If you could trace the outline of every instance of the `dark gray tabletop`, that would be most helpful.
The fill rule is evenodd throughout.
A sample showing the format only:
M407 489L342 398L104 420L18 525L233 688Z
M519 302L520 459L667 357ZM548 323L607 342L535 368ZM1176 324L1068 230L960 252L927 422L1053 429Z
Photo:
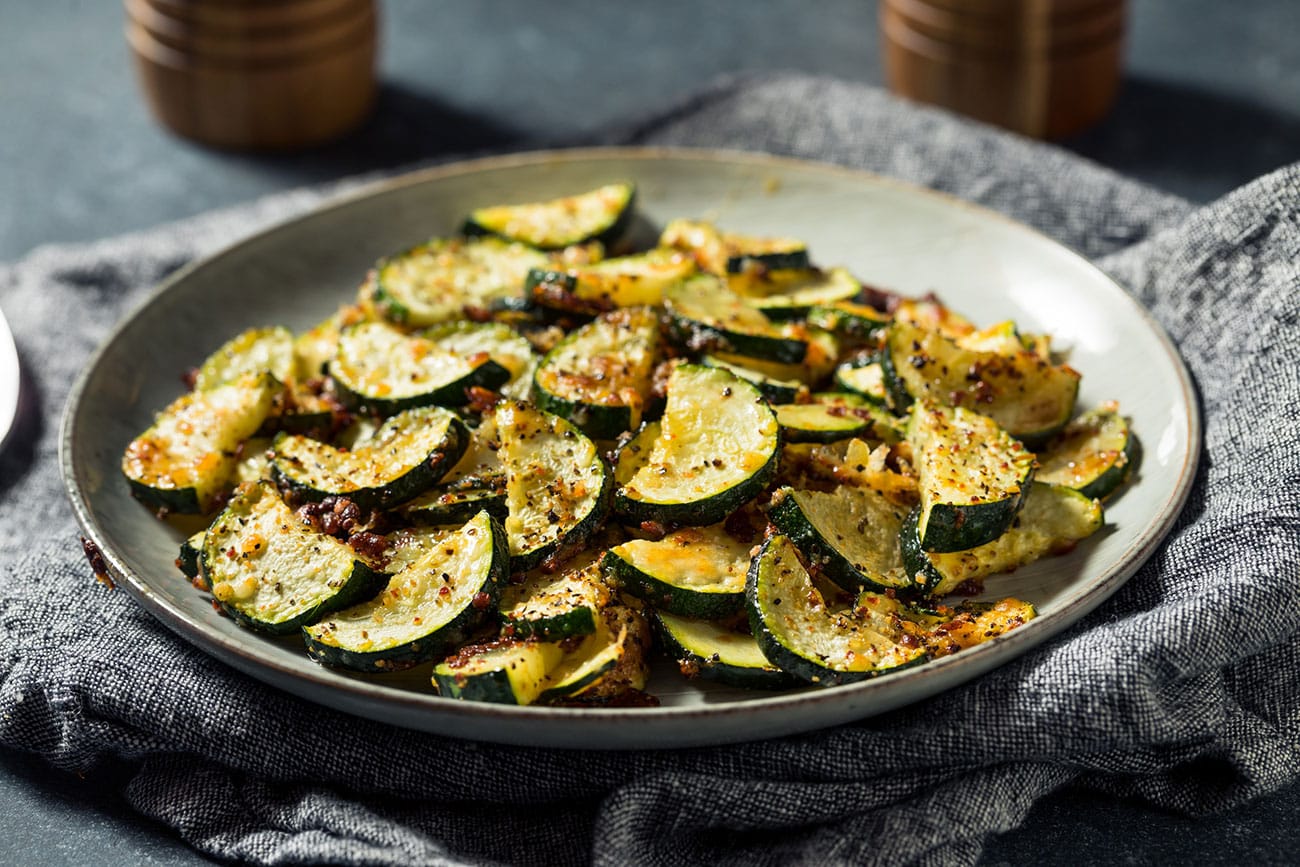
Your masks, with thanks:
M384 6L383 89L376 114L362 131L342 142L294 156L246 156L213 151L173 137L152 122L136 89L122 36L122 6L106 0L0 0L0 260L14 259L41 243L85 240L144 227L295 186L454 152L570 137L672 102L675 97L723 72L794 69L881 84L875 2L844 0L701 3L667 0L652 4L494 2L490 4L391 2ZM1193 200L1206 201L1300 156L1300 2L1280 0L1233 4L1207 0L1133 0L1125 84L1115 109L1099 127L1063 144L1082 155ZM1225 815L1189 819L1083 792L1063 791L1040 803L1023 827L991 842L986 864L1100 863L1300 863L1300 785ZM201 863L173 834L132 813L119 796L132 768L107 767L84 779L56 772L28 756L0 751L0 863L84 864Z

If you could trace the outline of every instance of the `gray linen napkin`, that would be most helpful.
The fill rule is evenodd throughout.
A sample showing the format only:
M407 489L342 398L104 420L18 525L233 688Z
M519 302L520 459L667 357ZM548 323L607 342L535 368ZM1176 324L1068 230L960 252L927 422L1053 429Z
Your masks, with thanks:
M900 102L869 88L801 76L730 80L610 140L759 149L864 167L952 192L1016 216L1093 257L1133 290L1176 340L1196 379L1205 412L1206 453L1189 503L1166 543L1114 598L1066 634L977 681L894 713L838 728L766 742L671 752L618 753L539 750L460 742L359 720L298 700L225 668L159 626L121 591L112 592L91 580L57 476L55 429L71 380L110 326L169 271L250 231L308 208L329 190L296 193L104 243L40 249L0 273L0 303L11 319L27 371L31 413L0 465L0 744L39 754L60 768L84 772L113 759L134 763L128 801L212 856L270 863L585 863L720 864L974 862L988 836L1017 826L1038 798L1068 783L1132 797L1193 815L1224 809L1277 788L1300 775L1300 426L1300 331L1296 288L1300 283L1300 170L1282 169L1200 210L1063 153Z

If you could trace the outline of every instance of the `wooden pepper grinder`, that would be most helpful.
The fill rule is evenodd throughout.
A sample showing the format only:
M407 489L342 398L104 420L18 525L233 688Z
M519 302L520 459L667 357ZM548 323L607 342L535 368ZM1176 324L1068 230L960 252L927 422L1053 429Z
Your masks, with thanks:
M1032 136L1053 139L1072 135L1100 120L1111 107L1121 76L1126 0L880 0L880 22L887 78L892 89L903 96L938 105Z
M216 147L256 150L293 150L325 142L356 128L367 117L375 100L377 20L374 0L125 0L127 15L126 35L148 105L157 119L178 134Z

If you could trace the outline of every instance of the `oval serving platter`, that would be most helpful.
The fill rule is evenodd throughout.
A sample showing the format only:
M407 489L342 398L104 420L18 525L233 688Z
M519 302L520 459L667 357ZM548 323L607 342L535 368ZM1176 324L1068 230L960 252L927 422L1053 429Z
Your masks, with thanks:
M254 236L173 276L117 328L93 358L72 391L61 429L61 468L74 511L87 536L101 548L112 576L180 637L249 675L310 700L360 716L471 739L539 746L614 748L672 747L753 740L835 725L912 703L980 675L1041 643L1094 609L1140 567L1171 527L1190 489L1200 445L1200 428L1187 372L1163 331L1119 286L1083 258L1021 224L953 198L855 170L755 154L661 149L594 149L514 155L450 165L391 180ZM648 688L663 702L658 708L574 708L510 707L450 700L431 693L425 665L413 675L355 676L320 667L293 642L267 640L220 616L172 565L182 533L133 501L117 467L124 448L180 390L177 377L238 331L258 324L308 328L349 298L375 259L435 235L452 234L475 206L557 197L621 179L637 183L639 213L653 225L678 217L711 218L730 231L804 238L819 263L846 265L864 281L907 294L934 293L981 325L1013 317L1025 330L1050 333L1082 376L1080 406L1118 399L1144 449L1133 483L1107 508L1107 528L1071 552L989 580L990 595L1015 595L1035 603L1041 616L1001 638L911 670L852 685L766 695L684 680L668 663L657 668Z

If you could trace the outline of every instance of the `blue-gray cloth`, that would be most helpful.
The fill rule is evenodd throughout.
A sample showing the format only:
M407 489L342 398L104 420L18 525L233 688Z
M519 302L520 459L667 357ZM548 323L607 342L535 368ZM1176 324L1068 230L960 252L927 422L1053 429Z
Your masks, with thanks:
M56 423L73 378L113 323L168 272L257 228L307 209L333 190L298 192L98 244L42 248L0 273L0 304L11 319L26 369L28 406L0 469L0 744L39 754L60 768L83 771L115 758L138 767L126 793L131 803L209 855L256 862L382 864L434 863L867 864L974 862L989 836L1018 826L1037 799L1070 783L1192 814L1221 810L1273 790L1300 776L1300 271L1300 169L1285 168L1201 209L1056 150L906 104L870 88L797 76L728 81L609 141L755 149L871 169L950 192L1007 213L1084 252L1131 289L1173 337L1195 377L1205 419L1205 453L1189 502L1167 540L1113 599L1068 632L979 680L896 712L838 728L765 742L680 751L600 752L541 750L461 742L360 720L286 695L219 664L160 626L122 591L112 592L92 580L56 468Z

